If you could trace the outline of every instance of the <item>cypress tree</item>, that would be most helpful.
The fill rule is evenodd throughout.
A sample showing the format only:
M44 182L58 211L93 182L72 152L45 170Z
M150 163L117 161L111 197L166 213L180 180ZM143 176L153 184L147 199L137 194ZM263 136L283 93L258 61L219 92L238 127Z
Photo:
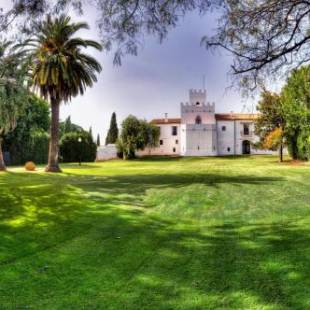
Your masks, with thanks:
M98 147L99 147L101 143L100 142L100 136L98 133L97 138L97 142L96 143Z
M106 145L109 144L115 144L117 140L118 136L118 130L116 117L116 113L114 112L113 111L111 118L110 124L110 128L109 128L105 143Z

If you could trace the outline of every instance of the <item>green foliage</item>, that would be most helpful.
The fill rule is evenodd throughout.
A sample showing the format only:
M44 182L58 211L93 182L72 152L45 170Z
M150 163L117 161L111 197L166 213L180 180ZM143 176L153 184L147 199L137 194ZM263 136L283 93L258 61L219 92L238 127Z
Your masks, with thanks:
M283 113L285 120L285 135L290 146L289 148L291 155L294 159L309 159L309 155L307 144L307 139L310 135L310 66L305 66L297 70L294 70L288 79L282 91L281 98L283 109Z
M41 95L45 98L55 98L61 101L68 102L71 98L84 93L86 88L92 86L97 80L96 73L100 72L102 68L95 58L87 54L82 52L84 48L92 47L98 50L102 49L101 45L96 41L74 37L79 30L90 29L86 23L73 23L70 17L63 14L53 19L49 14L41 23L37 24L33 34L33 38L27 41L28 48L29 48L32 66L33 82L35 88L39 90Z
M50 125L50 115L48 103L34 95L29 95L24 103L25 105L24 109L18 118L16 128L5 137L4 149L10 153L11 160L11 164L18 165L22 165L27 161L31 160L37 163L46 163L47 154L48 148L47 144L48 134L47 132Z
M89 132L84 131L82 132L73 132L64 134L60 141L60 155L63 162L93 162L96 158L97 147L89 133Z
M121 133L120 138L117 144L119 153L123 153L123 158L128 159L135 158L135 152L138 150L142 150L148 146L157 146L160 132L158 127L148 123L144 120L139 120L134 116L130 115L123 121L122 125L122 129Z
M60 122L60 136L61 138L64 134L72 132L80 132L84 131L82 127L78 125L71 122L71 118L69 115L66 120L64 122Z
M114 112L113 112L111 117L109 130L108 131L105 143L106 145L109 144L115 144L118 138L118 133L119 135L118 129L116 117L116 113Z
M97 147L99 147L101 145L100 136L98 133L96 143Z

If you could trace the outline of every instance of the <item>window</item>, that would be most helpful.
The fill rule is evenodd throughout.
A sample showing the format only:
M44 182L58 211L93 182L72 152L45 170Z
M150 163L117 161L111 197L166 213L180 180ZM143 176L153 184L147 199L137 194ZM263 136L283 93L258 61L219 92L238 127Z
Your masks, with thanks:
M163 140L160 140L160 145L163 145Z
M201 117L198 115L197 114L195 121L196 124L201 124L202 120L201 122Z
M197 149L200 150L200 147L198 145Z
M175 144L178 144L178 140L175 140Z
M244 135L249 135L249 124L243 124L243 131Z
M196 102L197 107L199 105L201 104L198 102Z
M176 152L176 148L174 146L173 151L174 154Z
M229 147L227 147L227 151L230 152L231 148Z
M177 126L172 126L172 135L175 136L177 135Z
M226 126L222 126L222 131L226 131Z

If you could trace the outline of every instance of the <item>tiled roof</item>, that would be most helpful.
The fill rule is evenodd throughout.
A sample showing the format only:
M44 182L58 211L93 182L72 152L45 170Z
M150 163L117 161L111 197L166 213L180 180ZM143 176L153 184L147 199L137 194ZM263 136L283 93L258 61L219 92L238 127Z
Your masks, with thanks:
M153 124L179 124L181 123L181 119L179 118L172 118L164 119L166 118L162 118L160 119L154 119L150 122Z
M227 113L225 114L215 114L216 120L253 120L257 119L258 115L259 114L255 114L237 113Z
M216 121L217 120L253 120L257 119L258 115L259 114L254 114L236 113L228 113L224 114L215 114ZM166 118L162 118L158 119L154 119L150 122L153 124L180 124L181 122L181 118L172 118L164 119Z

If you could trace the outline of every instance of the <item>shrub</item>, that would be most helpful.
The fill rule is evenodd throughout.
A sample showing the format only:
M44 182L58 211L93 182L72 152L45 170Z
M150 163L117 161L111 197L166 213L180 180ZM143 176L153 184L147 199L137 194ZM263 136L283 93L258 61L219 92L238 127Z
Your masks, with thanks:
M28 171L34 171L36 170L36 166L34 162L30 161L28 161L25 165L25 170Z
M85 131L81 132L72 132L64 134L60 141L60 159L64 162L91 162L95 161L96 157L97 149L96 143L94 143L91 135L88 132Z

